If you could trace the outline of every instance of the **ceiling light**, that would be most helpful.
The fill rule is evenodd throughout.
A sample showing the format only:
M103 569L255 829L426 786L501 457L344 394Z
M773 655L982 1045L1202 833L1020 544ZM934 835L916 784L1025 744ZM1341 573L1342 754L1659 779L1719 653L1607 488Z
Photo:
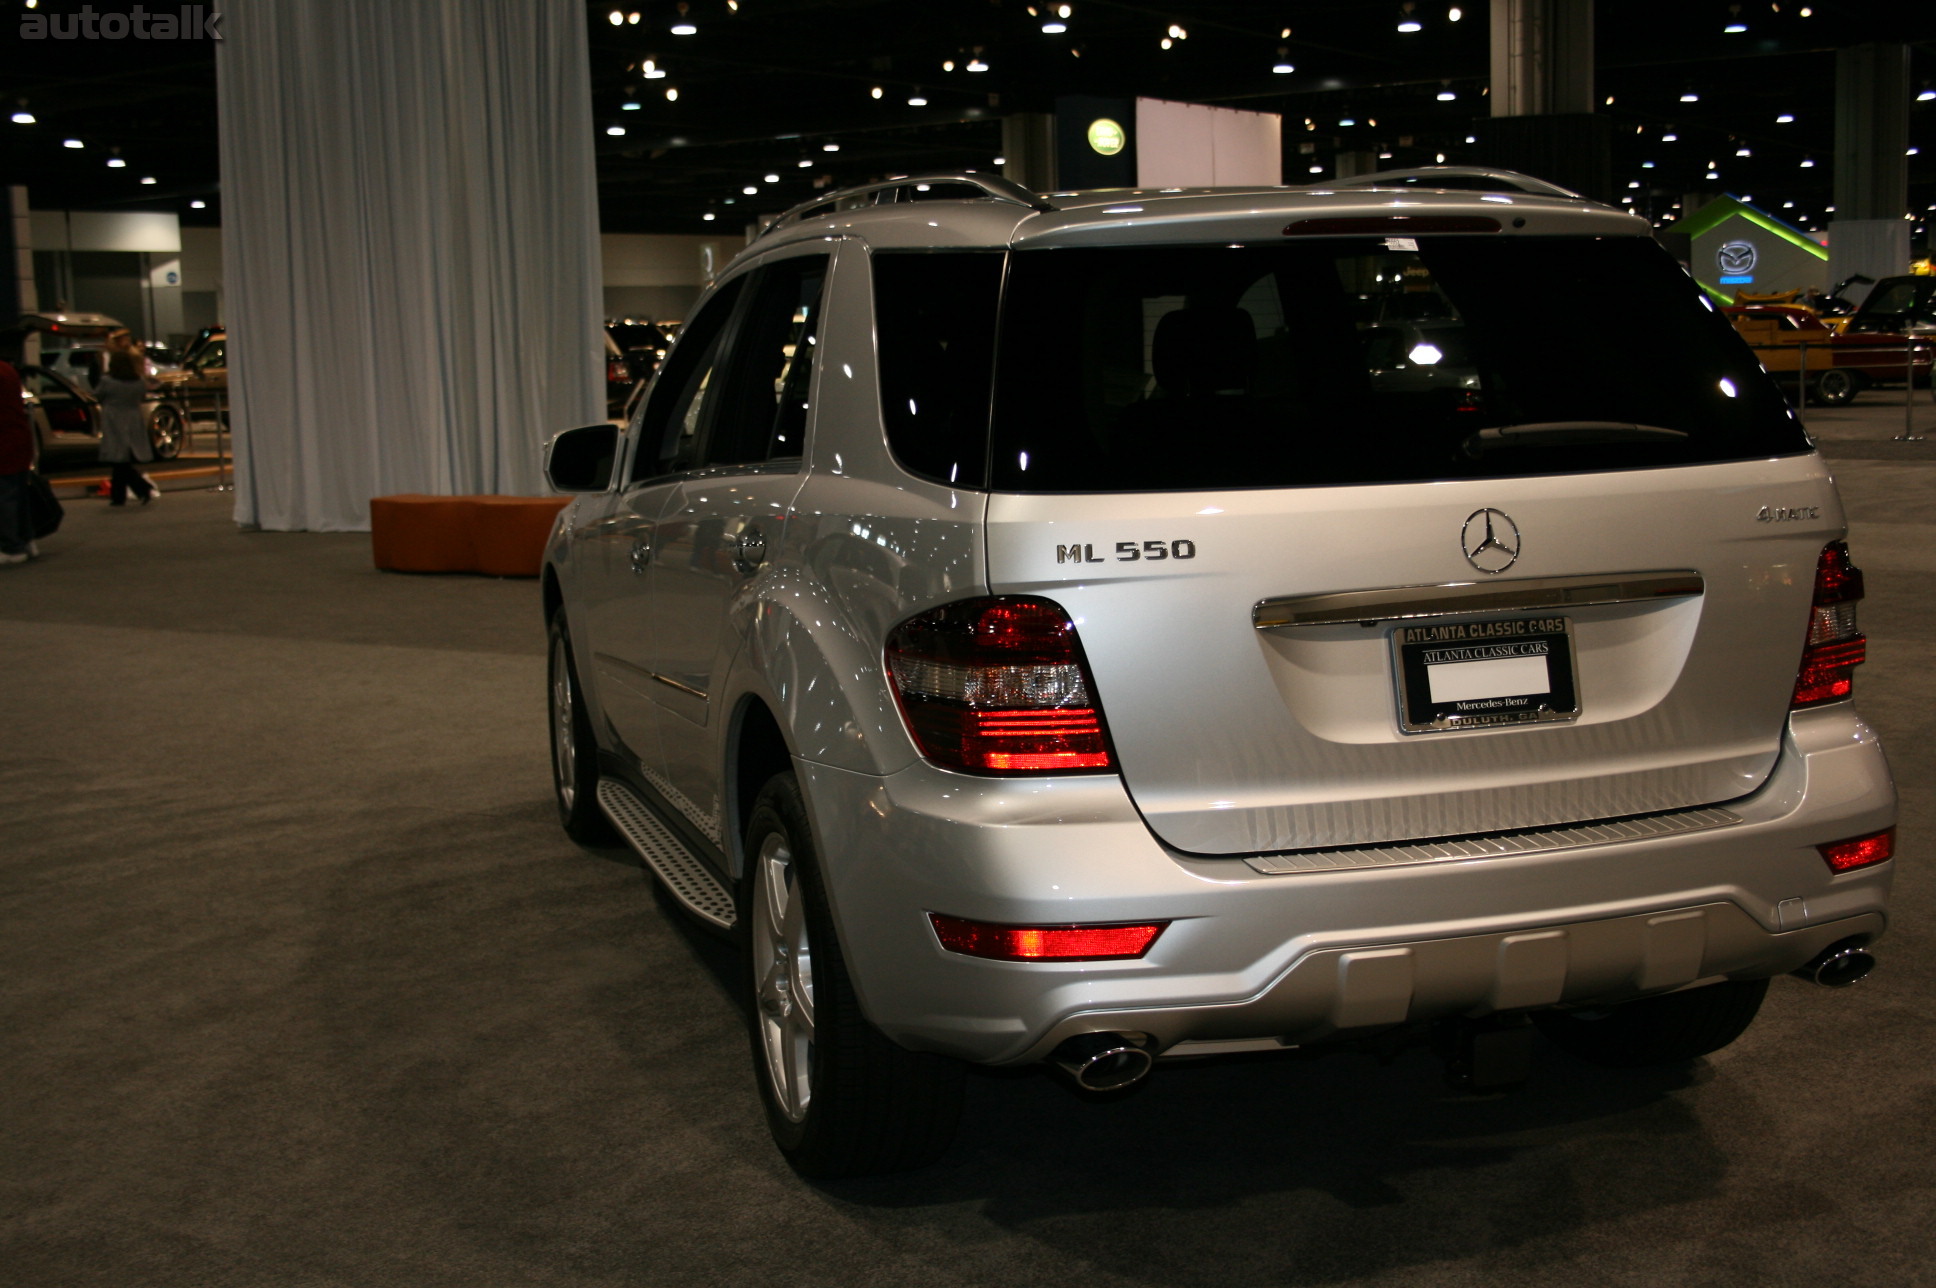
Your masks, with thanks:
M707 212L702 215L702 221L714 221L716 217L713 212Z
M1696 92L1690 90L1685 92L1680 96L1679 101L1686 103L1691 103L1700 101L1699 96Z
M1642 185L1637 181L1630 181L1628 185L1628 189L1637 189Z
M1803 7L1798 11L1800 16L1804 18L1811 17L1813 12L1811 8L1807 7Z
M1673 142L1677 141L1678 135L1670 131L1662 135L1662 142Z
M757 186L751 185L746 185L741 190L744 195L757 195L758 191Z
M1656 163L1649 161L1643 161L1641 164L1641 168L1656 168Z
M1173 40L1166 36L1160 42L1160 48L1164 50L1170 50L1173 46Z
M1188 34L1187 30L1178 25L1172 24L1167 29L1167 35L1174 40L1179 40L1186 39Z
M776 173L768 173L763 176L763 181L767 183L778 183L781 177Z
M630 111L641 110L641 105L635 101L627 101L621 105L621 110Z
M1724 27L1724 33L1731 34L1745 33L1748 30L1745 24L1738 22L1731 22Z
M945 72L952 72L955 68L955 64L953 60L944 60L942 65Z
M978 57L974 57L966 65L965 70L974 73L984 72L989 70L989 66Z
M823 152L836 152L840 151L840 145L837 143L830 142L822 145Z
M675 87L668 87L665 91L665 97L667 101L677 101L679 97L680 91Z
M138 181L143 185L155 185L157 182L156 178L149 176L145 176Z
M1613 95L1610 94L1605 97L1603 105L1605 106L1609 106L1613 105L1615 100Z
M1454 5L1448 10L1447 17L1449 21L1454 22L1460 21L1464 15L1462 9Z
M1917 147L1911 147L1906 150L1905 156L1912 156L1919 155L1920 149Z
M928 105L928 99L918 92L908 98L907 103L910 106L920 107Z
M608 18L611 24L615 26L620 26L624 24L625 20L625 16L623 12L615 10L609 13Z
M1457 96L1455 92L1448 89L1443 89L1436 96L1436 100L1442 102L1447 102L1456 100Z
M1399 22L1397 29L1400 33L1414 33L1422 30L1422 24L1414 19L1407 18Z
M1784 113L1777 116L1776 123L1781 124L1793 123L1795 118L1792 114Z
M1280 74L1289 74L1295 71L1294 65L1289 61L1287 48L1280 48L1277 52L1277 59L1272 68L1273 73Z
M803 158L797 163L799 168L810 168L814 165L814 161L810 158Z
M190 203L190 209L206 209L206 202L201 200L195 200Z
M1799 168L1814 168L1815 162L1809 158L1804 158L1799 164Z
M1465 143L1470 144L1476 144L1478 140L1477 140L1476 136L1469 135L1465 137Z
M1718 172L1711 170L1706 173L1704 177L1709 180L1715 180L1719 178Z
M605 133L609 136L618 137L623 136L627 133L625 127L618 125L607 126Z
M1341 118L1338 122L1339 127L1348 127L1355 126L1356 122L1354 118Z
M23 124L32 124L36 123L36 119L31 112L23 111L14 112L11 118L14 123Z
M1045 34L1061 34L1067 31L1066 23L1055 19L1049 19L1042 24L1041 29Z
M878 86L873 86L870 91L870 98L878 100L884 96L884 91L882 87Z
M1056 7L1056 16L1063 19L1069 19L1072 15L1072 6L1067 4L1063 4Z
M1323 174L1323 167L1320 165L1313 165L1309 167L1309 173L1316 174Z
M1936 89L1923 89L1917 96L1917 101L1924 102L1936 100Z
M670 33L677 36L688 36L696 34L697 29L695 25L689 22L680 22L670 27Z
M64 147L71 149L81 149L86 146L80 139L69 138L64 141Z
M124 168L127 164L124 159L117 157L110 157L106 163L109 168Z

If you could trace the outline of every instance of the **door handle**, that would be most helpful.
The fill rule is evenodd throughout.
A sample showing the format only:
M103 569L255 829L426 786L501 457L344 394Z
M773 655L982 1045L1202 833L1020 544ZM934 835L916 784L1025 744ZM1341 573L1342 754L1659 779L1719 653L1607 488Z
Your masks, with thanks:
M651 546L650 538L645 536L634 536L631 546L630 565L631 571L636 575L644 575L648 570Z

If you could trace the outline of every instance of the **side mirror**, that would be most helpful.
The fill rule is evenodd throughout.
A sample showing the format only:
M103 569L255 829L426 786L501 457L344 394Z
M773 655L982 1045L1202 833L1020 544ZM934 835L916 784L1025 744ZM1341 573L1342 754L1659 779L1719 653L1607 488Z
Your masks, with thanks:
M553 436L546 445L544 466L547 479L555 490L565 493L603 492L609 485L618 444L619 429L611 424L597 424L564 431Z

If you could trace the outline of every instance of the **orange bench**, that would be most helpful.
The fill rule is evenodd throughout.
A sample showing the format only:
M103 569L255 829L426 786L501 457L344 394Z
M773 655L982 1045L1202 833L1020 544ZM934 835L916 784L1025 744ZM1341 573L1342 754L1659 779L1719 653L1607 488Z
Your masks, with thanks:
M373 562L378 569L411 572L472 572L495 576L536 576L541 568L543 550L557 512L570 501L570 497L460 496L401 494L370 499Z

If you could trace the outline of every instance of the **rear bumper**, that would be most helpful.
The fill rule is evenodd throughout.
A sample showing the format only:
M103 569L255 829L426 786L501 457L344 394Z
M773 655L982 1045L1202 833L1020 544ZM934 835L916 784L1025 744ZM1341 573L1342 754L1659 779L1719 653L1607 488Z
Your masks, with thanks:
M921 764L882 778L798 763L850 972L868 1017L898 1043L993 1065L1037 1060L1070 1034L1093 1031L1145 1032L1160 1050L1182 1043L1301 1043L1435 1017L1618 1000L1722 978L1760 978L1796 968L1840 938L1881 935L1894 863L1834 876L1813 847L1891 826L1895 817L1895 788L1877 738L1846 703L1795 715L1774 772L1756 792L1727 806L1741 821L1694 832L1478 859L1266 874L1235 858L1197 859L1167 849L1151 835L1115 776L996 781L949 773ZM1014 924L1171 920L1145 958L1120 962L1014 963L975 959L941 949L927 912Z

